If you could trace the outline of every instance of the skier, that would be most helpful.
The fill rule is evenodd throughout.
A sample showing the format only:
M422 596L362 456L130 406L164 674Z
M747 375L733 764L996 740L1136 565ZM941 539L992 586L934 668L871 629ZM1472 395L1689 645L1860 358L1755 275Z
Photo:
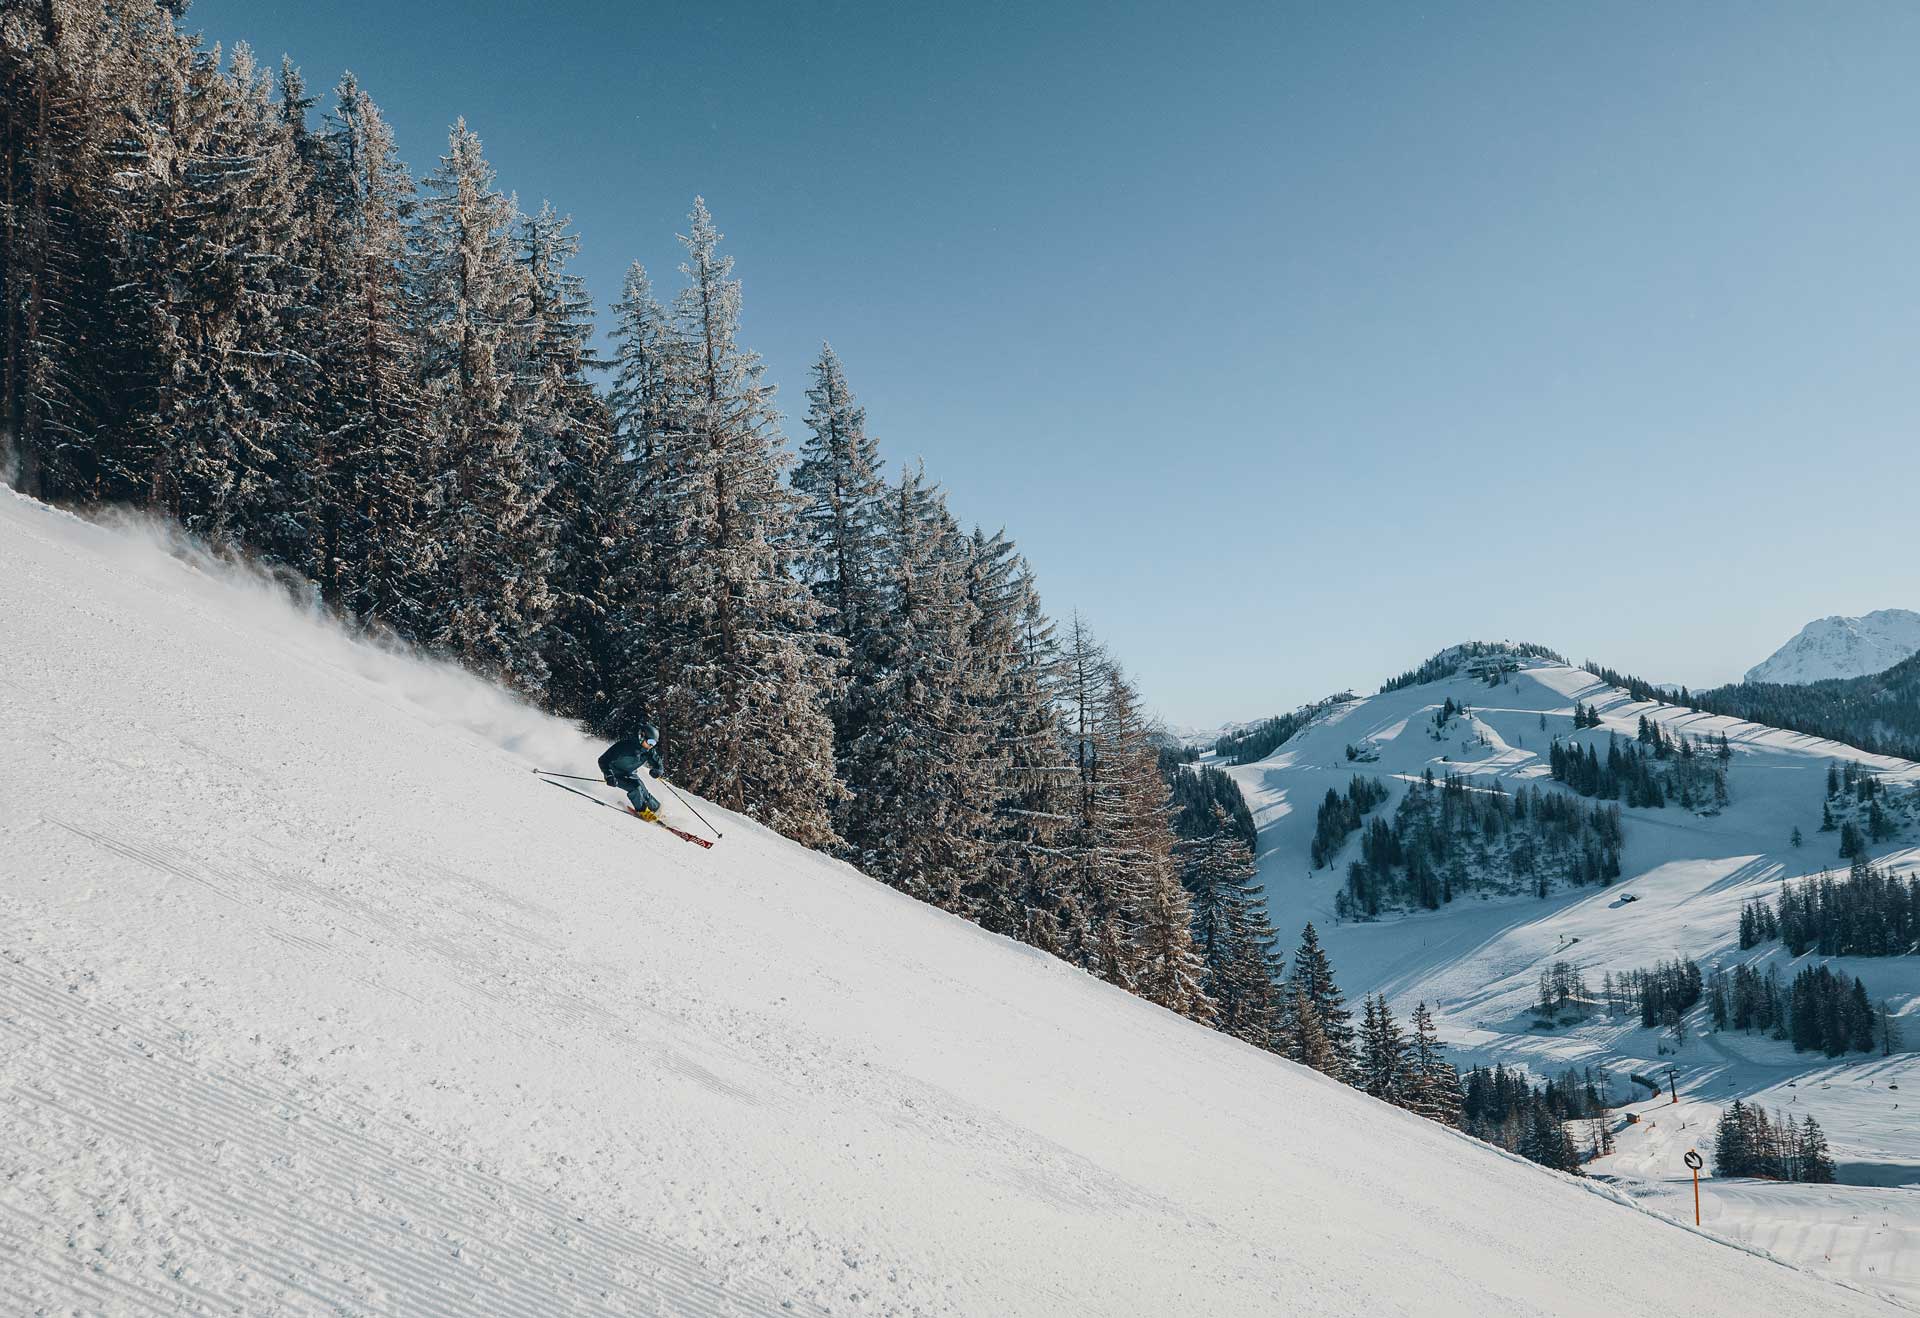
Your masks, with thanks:
M660 733L654 725L643 722L633 735L616 740L598 759L606 784L626 791L634 813L644 820L657 821L660 803L648 790L638 775L639 768L644 764L654 778L664 781L663 763L657 748Z

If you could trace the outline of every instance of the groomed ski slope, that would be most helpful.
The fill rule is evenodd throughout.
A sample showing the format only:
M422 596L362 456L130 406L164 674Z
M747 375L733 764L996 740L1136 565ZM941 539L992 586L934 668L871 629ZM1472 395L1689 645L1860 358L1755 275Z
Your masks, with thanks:
M588 767L597 746L456 672L358 644L222 570L175 561L143 533L104 530L0 492L0 1312L327 1314L1607 1314L1843 1315L1888 1312L1884 1302L1732 1247L1469 1141L1152 1008L1053 961L926 908L720 811L726 841L709 853L538 784L526 766Z
M1648 1097L1627 1076L1677 1073L1680 1107L1635 1102L1648 1120L1618 1130L1616 1153L1590 1167L1648 1206L1692 1221L1691 1185L1681 1157L1692 1146L1709 1156L1721 1107L1738 1097L1822 1123L1839 1167L1842 1186L1709 1185L1703 1222L1726 1237L1762 1247L1815 1271L1920 1303L1920 1159L1920 957L1793 959L1777 942L1742 952L1737 939L1739 907L1754 897L1775 898L1783 880L1839 865L1834 834L1818 832L1828 764L1857 760L1903 793L1920 780L1920 766L1813 737L1630 698L1577 667L1531 661L1496 688L1464 675L1339 704L1260 763L1226 769L1241 784L1260 830L1261 879L1274 923L1290 940L1307 920L1315 920L1347 996L1384 991L1401 1017L1426 1000L1458 1063L1523 1065L1541 1078L1586 1065L1608 1070L1617 1096ZM1333 905L1359 844L1355 833L1327 869L1308 868L1318 807L1328 788L1343 791L1356 774L1383 779L1392 793L1370 818L1387 818L1422 770L1553 787L1545 757L1555 736L1604 749L1610 733L1631 741L1642 713L1675 734L1728 736L1729 806L1710 817L1678 808L1626 810L1622 878L1608 888L1558 889L1548 899L1465 896L1438 911L1338 924ZM1704 1003L1687 1017L1689 1040L1677 1048L1633 1017L1539 1030L1532 1012L1540 972L1559 959L1578 967L1596 994L1606 972L1620 973L1689 955L1703 968L1775 964L1784 980L1822 959L1866 982L1875 1001L1890 1001L1904 1034L1905 1049L1889 1058L1856 1054L1835 1061L1756 1034L1711 1033ZM1903 873L1920 860L1912 830L1875 851ZM1434 740L1433 717L1447 699L1472 708ZM1597 707L1603 726L1575 733L1571 715L1576 701ZM1376 761L1349 762L1344 748L1365 742ZM1805 845L1790 846L1797 825Z

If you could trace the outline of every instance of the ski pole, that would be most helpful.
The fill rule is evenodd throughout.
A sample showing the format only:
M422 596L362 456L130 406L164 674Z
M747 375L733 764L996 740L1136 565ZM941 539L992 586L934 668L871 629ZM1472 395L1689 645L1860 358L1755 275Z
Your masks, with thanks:
M576 781L595 782L604 782L603 778L576 775L562 774L538 768L533 768L529 770L535 774L555 778L562 778Z
M723 834L708 821L668 782L656 777L654 781L667 788L672 794L710 830L714 832L717 838L724 838Z

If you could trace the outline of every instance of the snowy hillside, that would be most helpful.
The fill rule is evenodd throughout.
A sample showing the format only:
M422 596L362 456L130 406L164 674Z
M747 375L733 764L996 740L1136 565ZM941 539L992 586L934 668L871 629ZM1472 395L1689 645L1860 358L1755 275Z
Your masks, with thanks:
M345 640L264 589L167 556L142 535L101 530L0 491L0 607L6 656L0 783L0 1292L6 1312L438 1314L1587 1313L1880 1313L1881 1302L1722 1244L1254 1051L903 897L722 812L726 840L709 853L538 783L526 766L586 767L595 747L461 674Z
M1682 1104L1621 1132L1617 1154L1592 1166L1643 1202L1691 1215L1681 1156L1689 1147L1709 1148L1720 1105L1747 1096L1800 1117L1813 1111L1831 1139L1844 1186L1714 1185L1706 1196L1706 1225L1859 1284L1920 1298L1920 1189L1920 1164L1920 957L1840 958L1833 964L1862 979L1900 1015L1908 1048L1890 1058L1853 1054L1837 1061L1737 1030L1707 1035L1704 1005L1687 1017L1689 1040L1677 1046L1631 1016L1541 1028L1533 1011L1541 971L1564 959L1590 983L1685 955L1706 969L1777 965L1787 977L1817 957L1793 960L1776 941L1742 953L1736 936L1741 905L1777 894L1783 879L1839 865L1833 833L1819 832L1828 765L1853 759L1874 770L1901 808L1902 833L1874 850L1904 873L1920 860L1914 801L1920 766L1801 735L1640 701L1574 667L1531 659L1493 686L1464 674L1352 702L1304 730L1262 762L1233 768L1260 828L1260 872L1274 924L1290 939L1307 919L1316 921L1348 999L1383 990L1401 1013L1427 1000L1461 1064L1522 1064L1542 1078L1579 1066L1606 1067L1618 1097L1645 1096L1627 1077L1676 1069ZM1434 911L1339 922L1337 912L1360 835L1350 835L1324 868L1310 867L1317 811L1329 788L1344 793L1356 778L1382 779L1390 795L1368 818L1389 818L1425 772L1469 775L1481 785L1554 787L1547 762L1552 740L1605 752L1609 736L1633 744L1643 715L1671 736L1728 739L1727 802L1624 810L1619 877L1608 886L1555 884L1547 897L1468 891ZM1595 707L1600 726L1575 731L1577 705ZM1466 709L1438 727L1448 702Z
M1830 616L1808 624L1769 658L1745 672L1745 681L1796 684L1879 673L1920 651L1920 612L1887 608L1856 617Z

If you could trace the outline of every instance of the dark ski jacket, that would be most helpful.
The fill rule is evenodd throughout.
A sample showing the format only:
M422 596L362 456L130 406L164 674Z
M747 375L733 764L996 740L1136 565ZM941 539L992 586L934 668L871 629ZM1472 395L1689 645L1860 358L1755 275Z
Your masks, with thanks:
M646 765L654 777L664 776L664 766L657 746L649 750L636 737L628 736L615 741L599 758L598 764L605 778L611 781L634 778L642 765Z

